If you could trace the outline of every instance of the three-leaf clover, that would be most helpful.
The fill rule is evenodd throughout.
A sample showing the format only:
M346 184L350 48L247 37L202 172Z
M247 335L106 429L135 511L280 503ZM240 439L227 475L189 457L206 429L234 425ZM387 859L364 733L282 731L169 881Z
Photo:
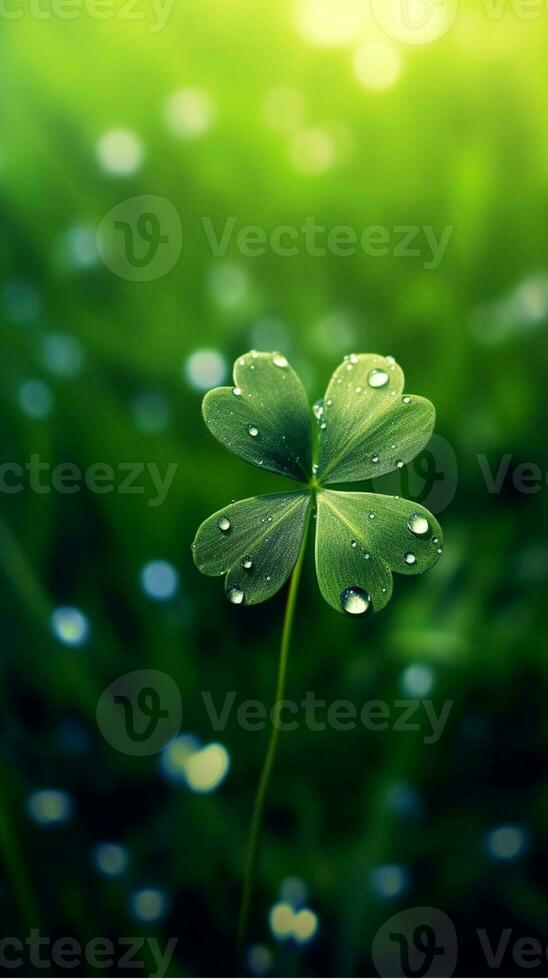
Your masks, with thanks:
M442 531L436 519L422 506L395 496L331 489L337 485L366 481L404 467L425 447L434 429L435 409L427 399L404 393L404 373L393 358L370 354L349 354L334 372L324 397L311 411L302 382L281 354L250 352L235 361L234 386L212 389L203 400L203 417L212 434L234 454L263 469L289 477L303 485L298 490L250 498L228 505L201 524L192 548L198 570L210 576L225 575L226 595L233 604L257 604L273 596L284 584L295 566L312 511L315 517L315 558L319 587L326 601L335 609L354 616L382 609L392 596L393 572L410 575L424 572L436 562L443 551Z

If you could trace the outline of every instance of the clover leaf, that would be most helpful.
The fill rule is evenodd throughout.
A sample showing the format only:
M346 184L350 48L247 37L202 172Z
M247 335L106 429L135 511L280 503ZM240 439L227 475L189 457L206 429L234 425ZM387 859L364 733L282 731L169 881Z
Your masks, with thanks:
M212 434L233 453L260 467L299 481L304 486L297 491L255 497L225 506L200 526L192 549L198 569L209 576L225 575L226 595L233 604L257 604L273 596L289 578L304 544L312 507L316 513L315 550L317 576L322 596L335 609L350 615L381 611L392 596L392 572L409 575L425 572L438 560L443 548L442 531L436 519L421 505L392 496L329 489L335 484L363 481L402 468L424 448L433 432L435 409L427 399L404 393L404 375L394 358L370 354L350 354L334 372L323 399L314 406L315 423L301 382L282 354L251 352L235 361L234 386L213 389L204 397L203 416ZM314 429L318 429L317 464L313 464Z

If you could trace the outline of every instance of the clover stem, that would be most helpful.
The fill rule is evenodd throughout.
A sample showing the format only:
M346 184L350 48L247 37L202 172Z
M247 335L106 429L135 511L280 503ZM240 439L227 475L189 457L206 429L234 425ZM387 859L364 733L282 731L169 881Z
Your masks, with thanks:
M296 603L309 530L312 506L309 506L300 552L291 577L287 597L281 641L275 699L271 717L272 726L267 750L254 803L246 855L243 886L238 923L238 954L242 952L248 925L250 906L254 888L259 845L266 794L274 763L279 739L281 707L284 696L288 656L290 647Z

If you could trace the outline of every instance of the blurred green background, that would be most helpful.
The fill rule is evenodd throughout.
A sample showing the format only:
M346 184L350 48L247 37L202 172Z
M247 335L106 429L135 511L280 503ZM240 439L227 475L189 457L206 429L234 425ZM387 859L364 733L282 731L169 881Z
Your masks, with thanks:
M336 615L319 596L310 552L299 601L287 696L386 702L394 719L401 699L454 702L441 738L429 745L423 713L419 731L311 731L304 726L283 735L271 788L246 963L250 975L373 976L372 941L382 923L400 909L432 905L448 913L459 935L459 975L488 973L475 930L486 927L495 946L503 928L548 942L546 722L547 664L546 390L548 302L547 9L528 20L515 6L463 1L429 43L405 43L395 4L381 30L370 4L346 0L293 0L271 5L234 0L186 0L157 11L150 2L109 8L12 2L0 15L3 119L0 152L2 210L0 463L24 467L39 456L41 493L27 470L1 468L0 521L2 707L0 844L5 873L0 888L2 936L93 937L179 937L168 975L218 976L230 971L244 849L267 733L242 731L233 713L222 733L213 731L200 692L209 691L220 707L226 694L272 701L284 595L259 608L232 609L219 582L198 575L189 550L198 523L232 499L283 488L283 482L232 457L212 439L201 419L200 400L209 387L230 381L232 361L249 348L283 351L315 400L342 356L352 350L394 355L405 369L408 389L430 398L437 407L437 431L453 448L458 465L439 513L447 538L443 558L428 577L396 580L393 600L383 614L357 623ZM156 754L132 756L104 737L95 721L99 697L117 678L140 668L165 671L181 693L181 738ZM127 200L145 194L167 199L183 227L182 247L165 242L166 272L146 282L146 261L133 281L97 253L97 230L113 207L130 226L140 209ZM300 227L308 216L324 227L385 228L388 254L310 255L299 239L297 255L243 255L234 235L245 225ZM60 493L50 482L54 466L69 462L81 470L103 463L115 473L113 492ZM120 463L178 465L165 499L157 507L149 469L136 480L143 493L120 493ZM436 269L422 231L411 245L419 255L398 255L401 225L452 232ZM283 939L276 927L287 908L312 910L302 934ZM231 217L237 228L222 257L212 254L202 218L220 235ZM540 467L538 492L520 493L512 476L523 462ZM151 222L130 240L145 256ZM419 469L401 478L424 500ZM500 492L490 494L485 475L501 468ZM518 971L508 948L499 972ZM130 975L154 973L150 959ZM105 974L87 964L73 974ZM215 758L195 755L213 743ZM60 972L28 965L30 974ZM444 474L447 450L434 463Z

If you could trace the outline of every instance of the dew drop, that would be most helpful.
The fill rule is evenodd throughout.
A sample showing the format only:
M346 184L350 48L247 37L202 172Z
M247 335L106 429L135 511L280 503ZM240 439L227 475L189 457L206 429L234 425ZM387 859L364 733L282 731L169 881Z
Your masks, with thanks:
M442 548L440 547L438 548L437 549L437 553L441 555L442 553Z
M418 536L423 537L429 533L430 527L427 519L419 513L412 513L407 520L407 526L412 533Z
M378 465L380 457L379 456L377 453L374 453L371 458L371 462Z
M415 554L411 552L407 552L404 556L404 560L407 565L411 566L415 564L416 562L416 558Z
M312 469L312 471L313 475L317 475L319 467L318 464L313 464Z
M403 461L401 460L397 460L396 463L396 465L398 469L402 469L404 465Z
M241 396L242 392L242 390L241 388L236 386L237 387L233 387L232 391L233 395L237 396L237 397Z
M340 604L344 612L351 615L362 615L367 611L371 603L370 596L363 590L356 586L345 588L340 596Z
M243 568L247 570L251 570L253 566L253 562L250 556L244 556L244 557L241 562Z
M357 542L354 540L352 540L351 544L352 548L356 548L357 546Z
M354 353L352 353L349 358L352 364L357 364L359 360L358 356Z
M355 391L358 394L362 392L362 387L360 386L356 386Z
M329 406L330 407L333 403L332 399L328 399L326 403L328 407Z
M267 517L267 522L270 523L272 522L273 518L271 515Z
M227 592L227 597L230 602L235 605L239 605L243 603L245 598L244 593L242 590L236 587L231 587Z
M370 557L370 555L371 554L367 553L366 552L364 556L367 561Z
M248 434L254 438L258 436L259 432L258 428L254 425L253 424L249 424L247 428Z
M368 383L371 388L383 388L388 382L389 378L387 373L383 370L375 368L368 373Z
M269 582L271 581L271 575L267 574L269 575L266 575L266 581Z
M374 519L375 517L375 513L373 512L369 512L369 515L368 515L370 519Z
M327 428L325 420L320 423L320 429L323 431Z
M239 363L240 366L245 366L245 362L246 363L244 358L240 358Z
M403 396L402 400L404 404L409 404L411 400L410 396L406 395L407 396Z
M319 423L323 417L324 413L324 402L322 398L314 403L313 407L313 411L315 418Z
M229 519L224 515L219 518L218 523L219 528L222 532L227 533L231 528L231 523Z
M439 538L434 536L432 540L434 544L438 544L439 540Z
M288 361L283 355L277 354L273 357L272 362L276 367L281 368L286 368L288 365Z

